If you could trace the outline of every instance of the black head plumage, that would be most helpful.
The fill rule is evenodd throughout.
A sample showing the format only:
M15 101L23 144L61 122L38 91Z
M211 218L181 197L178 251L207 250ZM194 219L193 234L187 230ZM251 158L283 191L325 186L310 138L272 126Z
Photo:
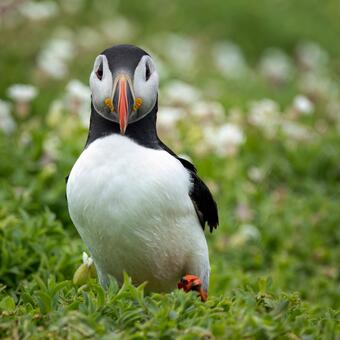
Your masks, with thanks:
M122 44L118 45L115 45L99 53L106 56L110 70L114 77L117 70L125 70L132 77L135 69L143 56L150 56L147 52L137 46L126 44ZM156 129L156 122L158 107L158 99L156 102L150 113L143 118L132 124L128 125L125 133L126 135L140 144L149 147L158 148L158 139ZM85 147L87 146L98 138L115 133L120 133L119 124L104 118L95 110L93 103L91 103L91 114L89 132Z
M126 44L121 44L119 45L115 45L109 48L104 50L101 54L106 56L108 61L111 72L114 73L116 69L121 69L134 70L143 56L146 55L150 55L145 51L137 46Z

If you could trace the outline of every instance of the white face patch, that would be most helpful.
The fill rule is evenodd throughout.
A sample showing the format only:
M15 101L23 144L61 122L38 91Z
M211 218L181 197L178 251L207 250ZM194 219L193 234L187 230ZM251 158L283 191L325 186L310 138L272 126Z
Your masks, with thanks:
M105 55L98 55L94 63L94 66L89 79L91 92L92 92L92 101L95 108L97 112L101 114L104 118L115 121L116 120L110 110L108 106L105 105L105 98L112 98L113 86L113 80L111 72L108 65L108 61Z
M154 62L150 56L146 55L142 57L135 70L134 75L133 86L134 84L135 98L142 98L142 104L138 111L136 115L137 120L142 118L150 112L156 103L158 90L159 79Z
M141 99L141 105L137 108L133 107L128 117L128 124L135 122L149 114L155 105L157 98L159 78L153 61L151 57L145 54L140 60L134 72L133 78L130 84L132 92L133 98L137 98ZM113 100L116 89L117 79L113 79L106 55L99 55L95 60L89 81L92 94L92 100L95 110L102 116L107 119L116 122L120 121L114 106ZM126 70L113 70L116 75L126 74ZM111 108L109 104L111 103Z

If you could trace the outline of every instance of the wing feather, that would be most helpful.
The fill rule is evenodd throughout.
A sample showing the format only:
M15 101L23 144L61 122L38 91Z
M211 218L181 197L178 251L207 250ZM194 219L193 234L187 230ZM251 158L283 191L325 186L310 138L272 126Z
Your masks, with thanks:
M193 203L202 228L204 229L206 224L208 224L211 233L215 228L216 229L219 223L217 204L213 198L210 191L206 185L200 178L197 174L197 171L194 165L190 162L184 159L179 157L170 149L166 145L159 141L161 148L162 148L180 161L185 168L189 171L191 178L192 184L193 184L189 195Z

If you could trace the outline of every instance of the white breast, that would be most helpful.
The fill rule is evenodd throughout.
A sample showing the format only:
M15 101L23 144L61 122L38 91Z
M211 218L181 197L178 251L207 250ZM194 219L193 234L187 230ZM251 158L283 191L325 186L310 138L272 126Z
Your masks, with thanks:
M137 284L148 280L148 289L155 291L166 291L174 289L179 278L187 273L200 276L207 289L209 273L209 264L206 240L189 195L191 185L189 173L178 160L165 151L146 148L137 144L128 138L120 135L113 135L95 140L83 152L75 164L69 176L67 187L67 196L70 216L82 238L90 249L103 283L106 279L107 273L114 276L121 282L123 270L127 272Z

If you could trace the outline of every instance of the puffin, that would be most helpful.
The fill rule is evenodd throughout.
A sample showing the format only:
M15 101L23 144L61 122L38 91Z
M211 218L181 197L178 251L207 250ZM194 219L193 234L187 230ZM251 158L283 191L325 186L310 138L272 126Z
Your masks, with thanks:
M134 285L138 285L147 282L145 290L151 292L170 292L177 288L186 291L196 291L204 302L208 296L210 269L208 249L204 231L206 225L213 231L219 224L217 205L205 183L201 180L194 165L187 160L178 156L159 139L157 132L158 90L159 78L153 59L146 51L133 45L124 44L111 47L105 50L96 57L89 80L91 92L91 113L88 135L84 149L73 166L67 179L66 192L69 214L72 221L89 250L94 263L101 286L107 287L112 275L120 285L126 272L130 277Z

